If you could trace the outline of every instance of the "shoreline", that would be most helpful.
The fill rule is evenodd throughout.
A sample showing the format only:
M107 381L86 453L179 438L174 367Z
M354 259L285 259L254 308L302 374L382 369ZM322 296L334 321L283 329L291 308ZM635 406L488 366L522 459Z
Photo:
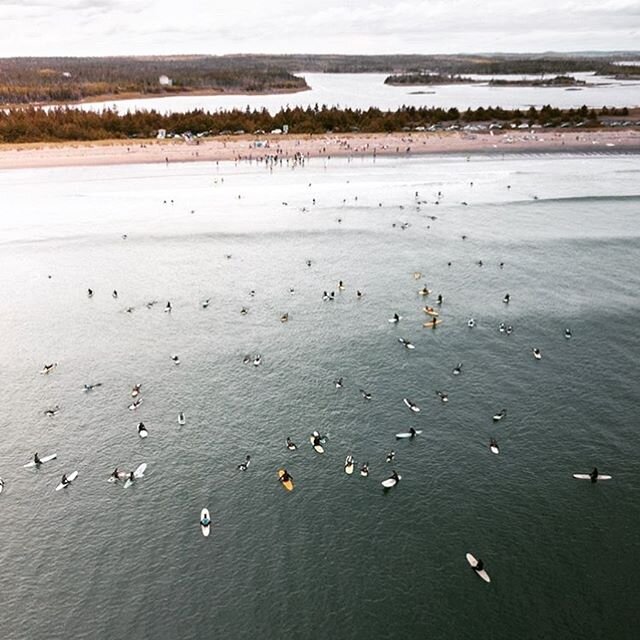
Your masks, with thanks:
M210 96L214 97L227 96L265 96L301 93L312 89L307 85L306 87L286 89L274 89L267 91L252 92L240 91L226 91L210 89L199 89L171 92L148 93L140 92L126 92L119 94L102 94L85 97L79 100L62 102L45 102L11 103L0 104L0 109L56 108L73 107L80 105L96 103L112 103L129 100L133 100L196 96Z
M463 132L422 132L379 134L335 134L275 135L255 136L249 135L208 138L189 143L182 140L108 140L104 141L0 144L0 170L135 164L163 164L179 162L260 161L276 156L282 160L302 158L402 156L456 154L569 153L601 152L610 153L640 153L640 130L563 130L509 131L495 135Z

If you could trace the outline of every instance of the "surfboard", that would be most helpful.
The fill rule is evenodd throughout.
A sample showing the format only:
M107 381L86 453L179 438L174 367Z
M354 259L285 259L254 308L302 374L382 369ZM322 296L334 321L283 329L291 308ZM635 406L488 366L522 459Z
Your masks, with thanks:
M78 471L74 471L68 476L67 477L68 482L70 483L77 478L78 474ZM58 491L70 485L66 484L66 485L61 482L56 486L55 490Z
M437 319L434 321L436 322L430 321L423 323L423 327L426 328L434 328L439 325L444 321Z
M57 458L57 454L53 452L53 454L48 455L41 458L40 459L42 463L45 463L49 461L53 460ZM35 462L33 460L23 465L24 468L27 468L37 466Z
M424 313L425 313L430 316L434 317L438 317L439 316L439 312L435 311L437 310L426 308L427 307L423 308Z
M574 478L579 479L587 480L591 480L591 476L588 474L584 474L574 473L576 474L572 474ZM598 474L597 479L598 481L603 480L608 480L612 479L612 476L604 474Z
M200 520L200 524L202 533L204 537L208 537L210 532L211 524L209 521L209 525L203 525L202 522L205 518L210 521L210 517L209 511L205 507L201 511Z
M420 412L420 408L409 400L410 399L404 398L403 401L408 408L414 412Z
M400 432L402 433L397 433L395 437L398 439L402 439L415 437L414 436L414 434L407 432ZM415 435L420 435L422 432L422 430L416 430Z
M496 445L490 445L490 449L492 453L497 454L495 455L499 454L499 447Z
M134 478L138 479L142 478L147 467L147 463L142 463L133 471ZM128 477L124 485L125 488L129 487L132 483Z
M143 429L138 432L140 438L144 438L143 439L148 437L148 433L146 429Z
M418 291L418 294L422 296L426 296L430 294L432 291L428 289L422 289Z
M312 434L309 439L314 449L317 453L322 454L324 453L324 449L321 444L315 445L313 445L314 440L314 436Z
M186 423L186 419L183 413L180 413L178 417L178 424L182 426Z
M390 488L396 485L398 481L394 478L389 478L381 482L382 486L386 488ZM402 476L398 475L398 479L400 480Z
M4 480L0 478L0 495L3 492L4 488Z
M403 318L402 316L398 316L398 318L392 318L388 319L388 322L391 323L396 323Z
M477 559L470 553L467 553L466 556L467 561L473 570L478 563ZM478 576L482 578L485 582L490 583L490 578L484 569L480 571L474 571Z
M345 461L344 469L346 474L350 475L353 473L355 466L355 462L352 456L347 456L346 460Z
M288 491L292 491L294 487L294 485L292 479L290 479L286 481L280 481L281 485ZM285 472L284 469L279 469L277 473L279 478L282 478Z
M367 469L361 469L360 471L360 475L363 477L368 477L369 473L368 467Z

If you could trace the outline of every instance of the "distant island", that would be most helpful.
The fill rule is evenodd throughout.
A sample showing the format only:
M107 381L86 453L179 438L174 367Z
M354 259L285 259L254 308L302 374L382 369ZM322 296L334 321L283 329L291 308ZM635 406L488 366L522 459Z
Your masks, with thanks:
M482 84L487 80L472 78L467 76L433 73L411 73L388 76L385 80L385 84L397 86L408 85L412 86L419 85ZM493 78L488 81L489 86L518 86L541 87L564 87L587 86L586 81L579 80L571 76L560 75L547 78L517 80L509 79L497 79Z

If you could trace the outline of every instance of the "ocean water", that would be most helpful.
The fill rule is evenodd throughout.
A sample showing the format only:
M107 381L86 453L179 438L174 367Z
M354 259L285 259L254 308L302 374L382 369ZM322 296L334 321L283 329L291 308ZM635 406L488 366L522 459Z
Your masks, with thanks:
M640 586L639 416L640 155L515 155L311 160L305 166L211 163L1 171L3 202L0 217L0 394L0 475L6 483L0 498L0 626L3 638L334 638L633 638ZM132 469L146 461L146 475L128 488L106 482L113 468ZM444 296L438 329L423 329L424 307L440 292ZM370 477L346 476L342 467L348 454L370 465ZM464 561L467 551L483 559L493 582L484 584ZM614 479L594 485L570 477L596 467ZM38 470L22 468L35 452L59 456ZM206 505L214 522L209 539L202 537L197 519ZM327 436L326 454L316 455L308 441L314 429ZM275 473L284 466L294 478L294 492L284 492ZM128 409L132 385L141 382L143 403L136 412ZM394 468L403 480L387 493L379 484ZM53 491L63 472L80 474L68 490ZM396 441L395 434L412 426L424 432L413 441ZM262 365L243 364L244 355L260 353ZM413 414L401 402L406 396L423 409ZM489 437L499 440L500 456L489 453ZM150 431L145 441L135 431L141 419ZM504 407L508 417L495 425L490 417ZM59 363L50 375L38 374L44 363ZM510 336L497 331L500 321L514 326ZM299 445L294 453L283 446L288 435ZM322 301L323 290L336 291L335 302ZM416 350L405 350L397 338L410 339ZM433 291L426 299L416 294L425 284ZM246 473L235 467L251 454ZM532 358L531 347L541 348L543 360ZM403 317L397 325L387 322L395 311ZM85 382L103 385L85 394ZM59 404L55 418L43 411ZM435 393L449 393L446 405Z
M113 107L120 113L138 110L155 110L159 112L184 112L197 109L212 111L236 109L266 109L273 114L286 107L323 105L357 109L376 108L394 110L403 106L457 108L461 109L498 106L513 109L527 109L532 106L539 107L550 104L559 108L579 108L584 105L599 109L604 106L629 107L640 106L640 82L631 80L618 80L589 73L571 74L577 78L587 82L587 86L569 90L562 87L494 87L487 83L493 78L520 80L531 76L521 75L471 76L487 82L469 85L461 84L417 86L393 86L383 84L387 74L339 74L303 73L310 90L296 93L257 95L178 96L120 100L81 104L78 108L95 111Z

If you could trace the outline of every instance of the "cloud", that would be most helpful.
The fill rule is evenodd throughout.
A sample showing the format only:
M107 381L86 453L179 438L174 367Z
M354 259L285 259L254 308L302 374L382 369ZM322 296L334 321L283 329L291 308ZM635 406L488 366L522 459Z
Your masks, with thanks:
M635 49L640 18L640 1L632 0L538 0L534 3L514 5L512 0L404 0L394 3L377 0L326 0L311 7L298 0L274 0L267 4L259 0L236 0L232 3L204 3L200 0L182 0L178 11L175 3L169 0L0 0L0 19L5 27L0 45L0 55L99 55L262 52L279 53L427 53L450 52L574 50L579 49Z

